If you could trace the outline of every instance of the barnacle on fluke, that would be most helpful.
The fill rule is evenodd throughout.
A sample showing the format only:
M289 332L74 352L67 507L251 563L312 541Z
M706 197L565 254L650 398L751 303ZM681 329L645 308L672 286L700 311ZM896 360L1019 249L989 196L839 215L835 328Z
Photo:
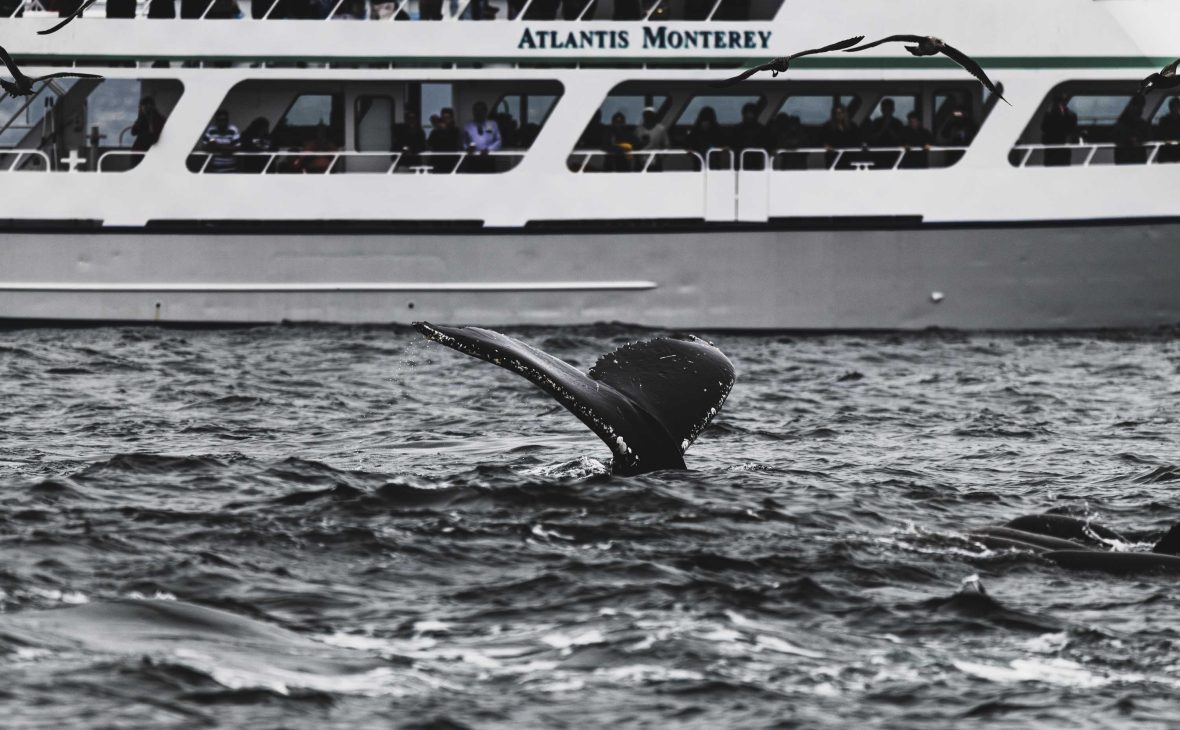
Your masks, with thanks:
M450 327L417 322L414 328L434 341L520 374L552 396L600 437L613 453L613 471L620 474L636 474L662 469L685 469L683 454L718 413L733 386L735 375L732 364L714 345L696 337L664 337L628 344L600 358L588 374L523 342L494 331L473 327Z

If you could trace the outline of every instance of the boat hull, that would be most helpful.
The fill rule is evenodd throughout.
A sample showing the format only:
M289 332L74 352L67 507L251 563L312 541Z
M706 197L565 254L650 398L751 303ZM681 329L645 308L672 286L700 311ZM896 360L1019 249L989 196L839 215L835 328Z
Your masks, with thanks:
M220 324L296 321L348 323L404 323L419 319L489 325L615 322L683 329L842 330L939 328L1013 330L1149 327L1180 323L1180 221L1013 225L815 225L782 221L758 227L667 226L592 232L522 231L335 233L102 231L9 232L0 236L0 318L11 322L146 322Z

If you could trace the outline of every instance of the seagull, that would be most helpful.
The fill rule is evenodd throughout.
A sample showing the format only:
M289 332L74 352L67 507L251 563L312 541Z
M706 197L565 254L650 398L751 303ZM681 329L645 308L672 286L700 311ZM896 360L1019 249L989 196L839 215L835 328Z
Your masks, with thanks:
M747 79L757 73L763 71L771 71L774 77L788 70L791 61L804 56L820 54L845 49L855 45L864 39L864 36L856 36L825 47L803 51L789 56L776 58L764 64L748 69L736 76L711 85L717 88L731 86Z
M88 78L103 79L101 75L71 72L60 72L37 77L28 77L22 73L6 50L0 46L0 58L13 78L12 82L0 79L0 87L9 95L14 97L29 96L33 94L33 84L40 81L56 78Z
M1003 96L1000 90L988 77L980 65L966 54L951 46L941 39L932 36L904 35L889 36L871 43L846 50L845 52L857 52L889 42L901 42L917 44L906 46L906 51L915 56L933 56L940 53L945 55L977 78L986 87L1007 103L1011 105Z
M1180 85L1180 76L1177 76L1177 70L1180 65L1180 58L1167 65L1158 72L1150 74L1141 83L1138 95L1143 96L1149 91L1156 89L1168 89Z
M51 34L59 30L76 18L81 17L84 10L91 6L97 0L87 0L81 5L75 11L66 17L57 24L46 30L38 31L38 34L44 35Z

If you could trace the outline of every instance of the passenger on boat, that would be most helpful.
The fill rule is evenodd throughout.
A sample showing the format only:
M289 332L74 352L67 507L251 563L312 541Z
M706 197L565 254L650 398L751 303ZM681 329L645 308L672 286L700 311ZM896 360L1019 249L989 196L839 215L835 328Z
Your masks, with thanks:
M407 109L404 115L405 123L394 126L394 136L395 148L403 154L398 164L398 169L409 169L420 164L420 155L427 147L427 139L416 110Z
M969 105L959 101L952 106L949 117L941 128L941 136L949 146L955 146L964 147L969 146L978 130L978 126L975 122L971 114Z
M832 107L830 118L822 127L820 131L822 144L827 150L857 148L861 146L861 137L857 125L849 119L848 110L841 104L837 104Z
M131 128L131 133L135 139L131 147L132 151L146 151L158 141L166 120L164 116L157 110L153 97L145 96L140 101L137 117Z
M808 137L799 117L782 112L778 112L768 127L769 149L775 168L785 170L803 170L808 168L808 153L795 151L808 145Z
M1135 95L1131 99L1116 122L1115 136L1116 146L1114 156L1115 164L1147 164L1147 150L1144 144L1151 136L1150 123L1143 118L1145 103L1145 96Z
M606 155L605 170L609 172L632 172L632 153L638 143L637 139L631 126L627 124L625 116L621 111L612 115L611 124L606 133Z
M488 108L486 102L478 101L472 107L472 120L463 125L463 145L470 156L467 160L465 172L478 173L489 173L495 171L495 161L488 153L499 151L502 147L502 139L498 125L495 121L488 118Z
M1164 143L1157 154L1155 162L1168 163L1180 162L1180 98L1172 97L1168 102L1168 113L1161 117L1157 128L1156 139Z
M864 135L866 144L871 147L901 147L904 128L902 124L895 116L895 103L893 99L887 97L880 102L880 116L870 121L865 128Z
M900 142L907 150L899 166L903 169L924 169L929 167L929 154L934 142L933 134L922 126L920 114L916 111L912 111L907 114L907 124L900 132Z
M1042 141L1043 145L1065 145L1075 143L1079 140L1078 117L1068 106L1068 98L1064 92L1057 92L1054 97L1050 107L1041 122ZM1059 149L1055 150L1044 150L1044 166L1067 166L1071 164L1072 152L1068 149Z
M704 106L698 113L697 118L688 134L686 142L687 148L709 162L711 169L724 168L728 167L728 161L724 154L714 154L710 160L709 150L727 147L724 134L718 124L715 110L710 106Z
M460 150L460 137L459 130L455 127L454 112L452 108L447 107L440 110L439 114L431 118L433 128L426 143L432 152L452 152Z
M655 108L650 106L643 109L643 121L634 132L640 149L652 151L667 150L671 145L670 137L666 128L659 120L658 114Z
M274 148L273 141L271 137L269 121L264 117L257 117L247 126L242 135L242 152L251 154L239 156L239 168L242 172L255 173L265 173L271 158L263 153L270 153Z
M307 154L311 153L332 153L338 150L329 138L327 125L321 122L316 127L315 136L305 142L302 148L303 154L294 158L291 165L291 171L312 174L324 174L332 170L337 156L330 154Z
M770 141L766 127L758 121L759 111L758 105L754 103L748 103L742 106L741 115L741 121L733 127L730 133L730 146L741 158L742 169L760 170L765 168L764 159L760 154L745 155L744 151L749 149L756 150L765 150L769 147Z
M153 146L158 140L166 119L156 109L153 97L148 96L142 98L140 102L137 117L131 128L131 133L135 139L130 149L134 152L145 152ZM142 161L142 155L130 155L128 170L135 167Z
M237 168L237 160L235 153L241 148L241 135L239 129L229 122L229 116L227 110L219 109L215 114L213 122L206 130L202 139L202 150L212 155L204 171L212 173L222 173L235 172Z
M432 129L427 139L427 145L430 153L457 153L461 148L460 141L460 132L455 123L454 111L449 106L441 110L439 114L431 117ZM436 174L444 174L455 172L462 158L456 154L434 154L431 158L433 170Z
M419 20L442 20L442 0L419 0Z

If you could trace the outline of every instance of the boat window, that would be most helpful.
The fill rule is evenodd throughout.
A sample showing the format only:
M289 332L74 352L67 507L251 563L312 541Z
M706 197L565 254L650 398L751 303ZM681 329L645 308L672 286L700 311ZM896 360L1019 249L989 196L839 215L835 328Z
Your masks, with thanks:
M676 126L690 126L695 123L701 111L707 107L712 108L716 115L717 121L721 125L735 124L741 121L743 107L750 103L760 107L765 103L764 97L757 95L706 95L696 97L687 105L677 121Z
M51 84L40 84L32 98L5 97L0 104L0 172L30 171L81 172L125 172L138 166L159 138L167 120L184 89L177 79L109 79L60 79Z
M342 94L303 94L297 96L275 126L273 133L274 144L283 147L304 144L319 137L338 148L344 145Z
M561 96L562 88L558 82L486 79L440 83L405 80L360 79L343 81L260 80L246 80L233 87L220 105L226 117L219 123L216 114L187 160L190 171L203 174L218 172L262 174L448 174L505 172L519 164Z
M556 103L558 96L550 94L512 94L501 97L492 107L492 115L497 122L504 137L515 140L517 146L528 148L536 138Z
M838 103L846 108L852 107L858 102L858 97L851 95L794 95L787 97L779 111L790 116L796 117L800 123L806 127L820 127L830 119L833 106Z
M1180 141L1180 107L1172 118L1168 119L1170 96L1156 91L1141 97L1132 93L1138 83L1135 78L1121 81L1067 82L1053 89L1039 105L1009 156L1010 163L1016 167L1109 165L1174 163L1180 161L1176 143Z
M989 108L983 101L981 85L975 81L787 81L758 78L744 83L740 93L700 95L700 82L624 82L615 88L587 127L566 164L574 172L666 172L738 167L747 170L888 170L950 167L964 156ZM640 111L658 98L655 118L644 124ZM892 122L883 113L892 104ZM622 119L612 119L613 112L622 112Z

